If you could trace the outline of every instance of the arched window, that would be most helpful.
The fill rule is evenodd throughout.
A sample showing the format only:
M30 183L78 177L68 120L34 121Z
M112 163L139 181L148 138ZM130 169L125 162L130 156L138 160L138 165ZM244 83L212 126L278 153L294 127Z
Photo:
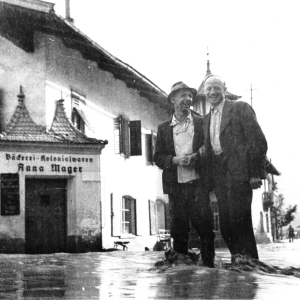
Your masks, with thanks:
M156 202L156 225L157 231L158 233L158 229L166 229L166 206L165 202L159 199Z
M154 235L159 233L159 229L167 229L167 211L166 204L163 200L157 199L158 200L154 201L149 200L149 209L150 235Z
M266 221L267 231L269 234L269 217L267 213L266 215Z
M76 108L73 108L72 113L71 119L74 126L74 127L83 133L85 133L85 123L83 119Z
M263 214L264 213L260 212L260 232L263 233L264 233L263 217Z

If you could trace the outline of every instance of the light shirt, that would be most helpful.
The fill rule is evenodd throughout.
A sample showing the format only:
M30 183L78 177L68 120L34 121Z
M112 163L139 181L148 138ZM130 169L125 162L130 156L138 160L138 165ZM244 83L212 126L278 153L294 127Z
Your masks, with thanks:
M194 127L193 118L190 111L187 117L181 124L176 118L174 114L170 126L174 127L173 128L173 137L176 156L188 155L193 153L193 147ZM200 178L195 170L194 166L177 166L178 180L179 183L184 183Z
M222 153L222 150L220 142L220 127L222 118L222 114L225 101L225 98L221 103L216 106L212 108L211 114L210 133L210 138L212 147L215 155L218 155Z

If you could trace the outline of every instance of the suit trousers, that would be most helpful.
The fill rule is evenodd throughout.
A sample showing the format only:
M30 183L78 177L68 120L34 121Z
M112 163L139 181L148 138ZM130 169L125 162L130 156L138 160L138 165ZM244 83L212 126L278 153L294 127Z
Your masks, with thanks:
M174 250L184 254L188 252L188 242L190 227L190 223L200 236L201 253L202 258L213 259L215 255L214 246L214 240L215 234L213 230L213 216L210 204L208 191L207 193L200 184L200 180L196 180L188 183L175 183L172 189L172 193L169 194L169 207L171 222L171 234L173 241Z
M218 204L220 221L220 228L223 238L229 249L232 255L238 254L247 255L258 260L258 253L252 223L251 206L253 193L249 181L239 181L233 178L224 161L223 154L213 156L213 176L216 196Z

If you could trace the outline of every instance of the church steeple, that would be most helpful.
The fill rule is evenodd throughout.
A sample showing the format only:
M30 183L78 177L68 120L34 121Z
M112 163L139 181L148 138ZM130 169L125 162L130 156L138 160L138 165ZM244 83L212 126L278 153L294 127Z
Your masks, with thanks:
M197 95L194 100L193 103L194 110L196 111L203 116L204 116L209 112L210 108L210 104L206 102L204 91L204 84L207 78L213 75L210 69L210 64L208 47L207 49L207 67L206 74L200 85L198 89ZM226 91L226 98L232 100L236 100L242 97Z
M210 64L209 57L208 46L207 48L207 67L206 76L210 75L211 74L212 74L210 70Z

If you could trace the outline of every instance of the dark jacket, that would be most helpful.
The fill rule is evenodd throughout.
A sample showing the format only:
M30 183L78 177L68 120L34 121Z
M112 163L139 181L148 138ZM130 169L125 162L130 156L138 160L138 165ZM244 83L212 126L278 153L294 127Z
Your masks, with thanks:
M224 104L220 129L220 141L224 156L223 163L224 167L230 172L234 179L241 181L247 181L254 177L258 177L264 179L266 175L265 168L265 164L267 148L267 142L263 133L257 121L255 113L250 105L241 101L232 101L226 99ZM211 112L204 118L205 144L209 155L212 155L212 149L210 141L210 118Z
M157 140L155 149L154 160L155 164L161 169L163 170L162 178L163 182L163 190L166 195L172 193L173 187L178 182L177 171L177 166L171 164L172 156L176 156L173 137L173 128L174 127L170 126L172 119L168 120L158 126ZM194 124L193 152L194 153L199 152L199 150L204 143L203 121L201 117L193 113L192 113ZM200 179L204 177L204 169L201 162L199 154L195 166L196 170L199 174Z

